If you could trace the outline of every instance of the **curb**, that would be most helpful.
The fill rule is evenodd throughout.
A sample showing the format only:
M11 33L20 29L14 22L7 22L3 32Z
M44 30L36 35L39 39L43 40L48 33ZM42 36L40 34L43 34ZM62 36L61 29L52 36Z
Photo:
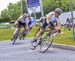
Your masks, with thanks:
M72 46L72 45L65 45L66 44L52 43L52 47L54 47L54 48L65 49L65 50L71 50L71 51L75 51L75 46ZM29 38L29 39L33 39L33 38ZM28 39L28 38L27 38Z
M68 50L75 51L75 46L62 44L54 43L53 42L51 47L63 49ZM30 38L28 39L33 39L34 38ZM1 42L5 42L5 41L0 41ZM8 41L10 40L7 40L6 43ZM27 39L29 38L25 38Z
M64 49L68 50L75 51L75 46L67 45L54 43L53 42L52 47L57 48Z

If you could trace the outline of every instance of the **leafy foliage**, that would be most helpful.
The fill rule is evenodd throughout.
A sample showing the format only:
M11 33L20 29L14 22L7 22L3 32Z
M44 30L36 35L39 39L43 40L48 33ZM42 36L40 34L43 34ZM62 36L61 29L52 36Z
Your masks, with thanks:
M10 18L6 17L8 18L0 18L0 23L3 22L9 22L10 20Z
M42 0L43 8L45 16L47 14L53 10L57 7L61 8L63 11L64 12L71 10L70 9L69 7L70 3L69 5L70 1L69 3L70 0ZM5 8L1 13L1 17L5 17L4 18L8 17L12 20L14 20L18 18L21 14L21 5L20 0L19 2L12 4L14 3L9 3L9 4L6 10ZM25 13L26 12L27 13L26 1L27 0L22 0L23 4L23 13ZM74 4L75 0L72 0L73 6L73 10L75 10L75 2ZM39 15L37 15L38 18L40 16L40 12Z

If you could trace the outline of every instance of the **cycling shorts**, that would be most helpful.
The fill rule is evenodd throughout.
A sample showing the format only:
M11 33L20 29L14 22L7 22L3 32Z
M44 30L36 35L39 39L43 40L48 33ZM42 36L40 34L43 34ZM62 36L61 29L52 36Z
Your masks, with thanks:
M21 21L18 21L18 27L22 27L21 26L25 27L26 25L26 23L22 23Z
M45 20L42 24L41 28L45 30L45 29L47 25L46 21ZM56 26L56 24L51 22L50 21L50 25L52 28Z

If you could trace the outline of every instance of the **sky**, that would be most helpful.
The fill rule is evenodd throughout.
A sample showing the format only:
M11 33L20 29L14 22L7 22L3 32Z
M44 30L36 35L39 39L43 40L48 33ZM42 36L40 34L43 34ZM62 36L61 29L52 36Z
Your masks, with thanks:
M17 1L21 1L19 0L0 0L0 13L1 15L1 11L6 8L7 8L8 4L11 2L12 3L16 3Z

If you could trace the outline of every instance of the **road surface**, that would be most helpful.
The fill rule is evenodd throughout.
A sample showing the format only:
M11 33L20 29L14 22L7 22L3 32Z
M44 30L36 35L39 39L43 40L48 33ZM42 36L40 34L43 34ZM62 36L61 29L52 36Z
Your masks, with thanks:
M9 42L6 41L0 42L0 61L75 61L75 51L66 50L62 49L55 48L51 48L45 53L39 53L39 46L36 50L32 50L30 49L31 47L30 43L31 39L24 39L26 40L17 41L15 45L12 45L11 42L7 41Z

